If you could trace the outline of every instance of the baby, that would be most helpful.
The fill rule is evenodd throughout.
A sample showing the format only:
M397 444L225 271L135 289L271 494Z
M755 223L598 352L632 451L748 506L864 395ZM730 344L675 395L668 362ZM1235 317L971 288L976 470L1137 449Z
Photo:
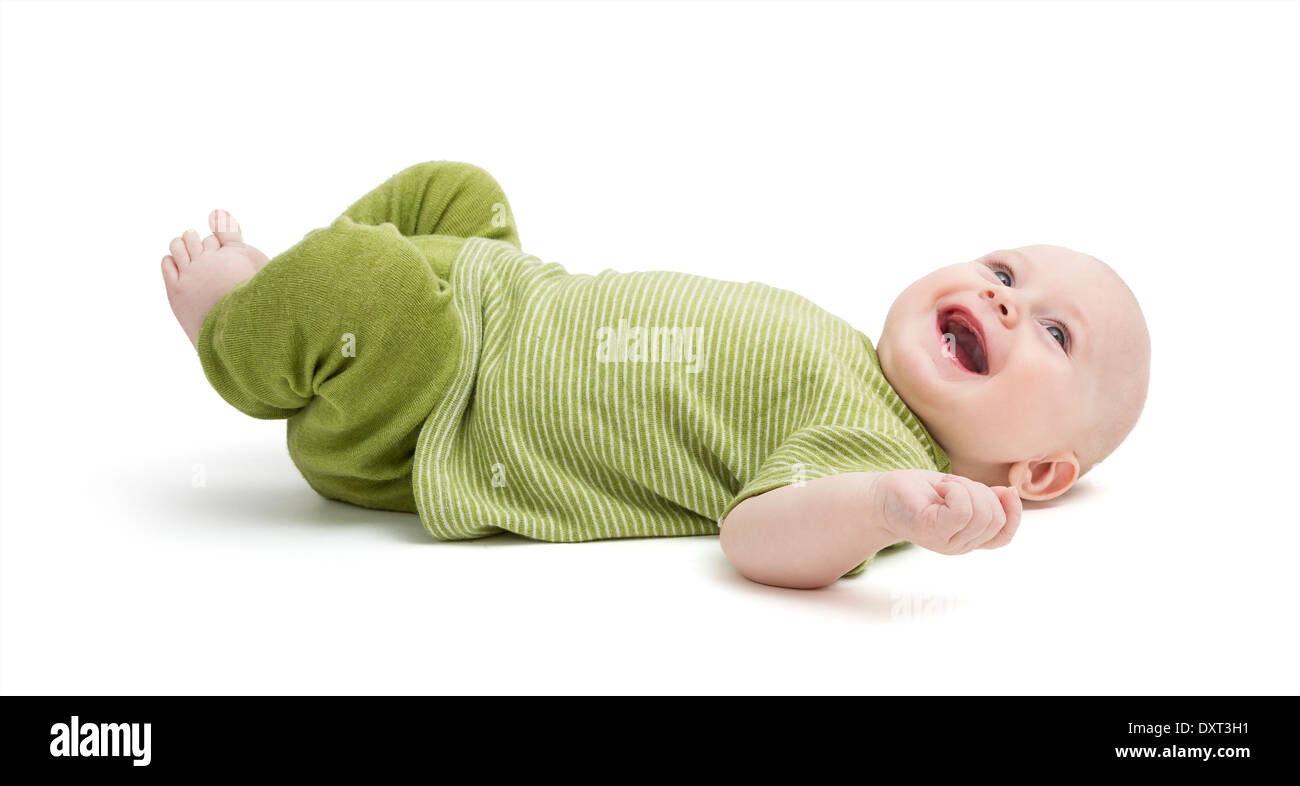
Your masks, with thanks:
M947 555L1007 545L1018 529L1022 500L1056 498L1117 447L1133 428L1146 398L1150 351L1144 318L1133 294L1111 269L1093 257L1047 244L1003 251L937 270L909 286L891 306L878 346L843 321L788 290L669 272L574 274L522 252L509 202L489 174L468 164L428 161L400 172L273 260L248 244L230 214L213 210L207 239L190 230L172 241L161 267L173 313L195 346L208 381L226 401L252 417L286 419L289 454L312 488L326 497L372 508L417 512L430 534L441 539L479 538L507 531L547 541L720 533L724 554L744 576L765 584L812 589L862 571L882 548L909 542Z

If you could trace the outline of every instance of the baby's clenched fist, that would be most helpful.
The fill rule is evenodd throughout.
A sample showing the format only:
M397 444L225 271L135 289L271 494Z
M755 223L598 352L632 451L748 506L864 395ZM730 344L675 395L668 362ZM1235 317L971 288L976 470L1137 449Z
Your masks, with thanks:
M961 476L922 470L902 470L880 474L874 485L874 502L882 525L893 535L942 554L963 554L977 548L998 548L1010 542L1019 525L1022 509L1018 494L1014 489L1000 486L992 488Z

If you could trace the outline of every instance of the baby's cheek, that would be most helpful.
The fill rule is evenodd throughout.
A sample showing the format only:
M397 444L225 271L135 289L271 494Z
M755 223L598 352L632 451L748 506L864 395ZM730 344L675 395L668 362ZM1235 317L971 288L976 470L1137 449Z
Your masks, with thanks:
M1031 376L1023 385L1018 408L1025 428L1032 431L1032 437L1036 442L1040 438L1053 438L1068 430L1075 417L1077 404L1071 400L1073 393L1065 382L1049 374L1042 373Z
M997 447L997 452L1014 454L1041 449L1044 439L1052 439L1068 426L1069 408L1062 403L1063 390L1060 384L1049 376L1026 369L1026 373L1015 375L1000 374L988 391L991 395L981 408L983 438Z

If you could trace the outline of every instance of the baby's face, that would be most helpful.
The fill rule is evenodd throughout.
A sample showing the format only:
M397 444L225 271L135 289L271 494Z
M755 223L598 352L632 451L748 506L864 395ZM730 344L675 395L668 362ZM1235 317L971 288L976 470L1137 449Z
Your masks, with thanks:
M974 261L941 268L910 285L892 304L877 348L883 371L890 383L955 462L996 471L1008 464L1078 451L1102 415L1111 415L1101 398L1135 365L1124 345L1145 342L1145 325L1130 292L1111 270L1092 257L1060 247L1039 245L994 252Z

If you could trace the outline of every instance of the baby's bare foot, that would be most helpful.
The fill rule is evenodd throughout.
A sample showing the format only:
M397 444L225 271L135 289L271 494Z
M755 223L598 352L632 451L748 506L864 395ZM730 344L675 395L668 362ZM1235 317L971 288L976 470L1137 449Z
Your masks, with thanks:
M162 270L169 302L178 321L196 348L200 329L209 311L237 284L253 276L269 260L261 251L244 243L239 225L229 213L223 210L215 210L208 216L209 226L213 234L200 241L197 232L191 229L171 241L169 254L162 259Z

